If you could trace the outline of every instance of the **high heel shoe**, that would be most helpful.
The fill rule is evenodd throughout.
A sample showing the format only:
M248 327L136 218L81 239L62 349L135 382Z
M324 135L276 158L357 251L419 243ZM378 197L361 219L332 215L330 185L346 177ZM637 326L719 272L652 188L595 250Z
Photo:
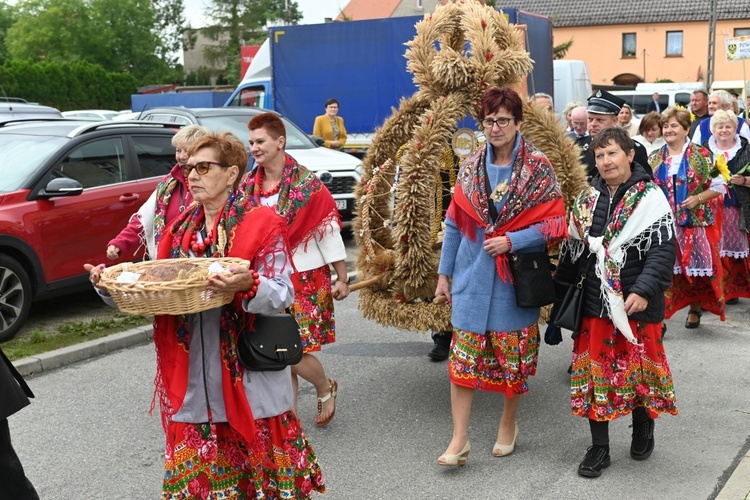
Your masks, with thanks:
M493 456L498 457L503 457L509 455L513 453L515 448L516 442L519 432L519 428L516 422L513 442L509 445L505 445L498 443L497 441L493 447Z
M466 444L461 451L457 454L451 454L445 453L438 458L438 464L444 466L462 466L466 464L469 454L471 448L470 441L467 440ZM441 461L442 458L445 461Z

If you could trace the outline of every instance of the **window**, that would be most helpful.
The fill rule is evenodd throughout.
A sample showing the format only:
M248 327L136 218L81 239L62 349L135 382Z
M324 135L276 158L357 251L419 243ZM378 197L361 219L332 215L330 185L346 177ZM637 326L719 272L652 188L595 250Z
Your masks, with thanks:
M118 138L109 138L90 142L73 150L62 162L53 169L53 178L65 177L77 180L85 188L90 188L123 182L124 178L125 162L122 141Z
M635 57L636 53L636 33L623 33L622 38L622 57Z
M422 0L416 0L416 5L417 9L421 9L423 8L423 4Z
M175 150L171 143L171 137L157 135L149 136L134 136L131 136L136 152L141 169L141 176L145 178L157 176L162 176L170 172L175 163Z
M734 37L746 36L750 36L750 28L734 28Z
M683 50L683 31L668 31L666 41L666 56L682 56Z

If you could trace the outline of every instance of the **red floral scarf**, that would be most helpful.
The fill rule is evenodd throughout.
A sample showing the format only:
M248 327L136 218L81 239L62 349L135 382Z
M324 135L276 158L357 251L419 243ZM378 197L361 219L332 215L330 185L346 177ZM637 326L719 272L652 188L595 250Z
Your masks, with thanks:
M236 200L233 194L220 217L218 224L226 230L228 244L226 255L250 260L252 267L274 254L278 240L285 237L286 224L271 208L260 205L252 199ZM188 383L190 336L184 316L163 316L155 317L154 328L154 340L157 356L156 394L160 400L162 419L166 433L173 414L182 406ZM239 432L248 444L253 441L255 430L254 419L245 394L242 377L244 371L237 358L237 341L240 331L251 326L254 316L245 312L242 308L240 299L236 300L222 308L220 324L220 339L222 363L222 385L227 418L231 427ZM164 233L157 253L160 259L187 257L191 236L203 226L203 209L201 205L194 205L183 213ZM273 266L266 266L266 277L273 277Z
M521 136L520 146L514 162L507 198L495 221L491 222L489 206L489 195L486 188L486 147L481 147L465 160L460 167L453 198L446 215L453 220L463 235L474 241L477 227L483 227L487 239L503 235L509 232L523 229L535 224L540 224L539 228L548 244L567 236L565 213L560 187L552 167L547 157ZM513 283L506 253L496 257L498 275L505 283Z
M331 221L336 221L342 227L335 201L329 191L313 172L298 163L286 153L281 185L276 210L287 221L289 241L292 251L302 243L307 243L317 235L322 238ZM259 201L262 185L262 172L263 166L259 165L246 176L240 191Z

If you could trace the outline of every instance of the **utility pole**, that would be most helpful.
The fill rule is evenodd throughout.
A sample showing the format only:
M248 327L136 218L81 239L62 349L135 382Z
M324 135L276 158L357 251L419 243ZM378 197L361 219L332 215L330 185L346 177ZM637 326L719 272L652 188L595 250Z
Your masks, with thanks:
M709 0L708 38L708 56L706 78L705 82L707 91L710 89L714 79L715 60L716 44L716 0Z

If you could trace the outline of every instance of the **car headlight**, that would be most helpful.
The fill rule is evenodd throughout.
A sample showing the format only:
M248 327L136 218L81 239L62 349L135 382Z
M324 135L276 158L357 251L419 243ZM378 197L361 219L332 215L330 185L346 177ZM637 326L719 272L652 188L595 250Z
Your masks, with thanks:
M364 168L363 164L358 164L354 169L354 170L358 175L363 176L364 176Z

